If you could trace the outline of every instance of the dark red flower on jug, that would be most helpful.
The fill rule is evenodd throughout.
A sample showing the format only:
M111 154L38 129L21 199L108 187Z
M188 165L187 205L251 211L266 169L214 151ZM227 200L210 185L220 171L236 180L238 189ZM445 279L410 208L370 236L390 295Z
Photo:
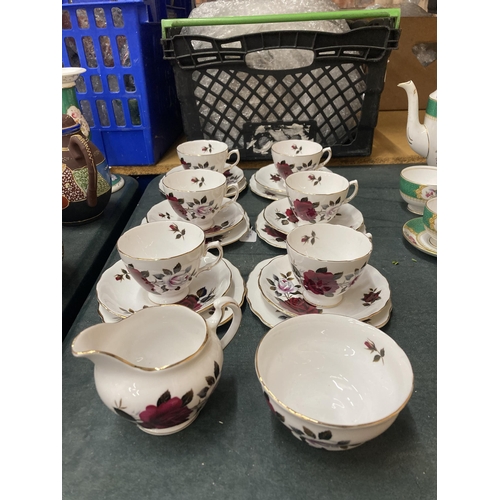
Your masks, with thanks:
M317 216L317 213L314 204L306 199L300 200L296 199L293 203L295 212L299 218L311 222L313 222Z
M286 300L282 300L278 299L283 307L287 310L291 312L299 315L308 314L317 314L321 312L314 306L310 304L300 297L292 297Z
M283 179L285 179L290 175L293 173L291 166L288 164L283 160L283 161L276 163L276 167L278 172Z
M177 397L173 397L157 406L152 405L148 405L145 410L141 412L139 416L142 421L141 425L146 428L153 429L162 429L176 426L185 422L188 420L191 414L191 409L184 405L183 401Z
M307 290L317 295L333 295L340 286L336 280L340 277L329 272L321 272L309 270L304 273L303 284Z

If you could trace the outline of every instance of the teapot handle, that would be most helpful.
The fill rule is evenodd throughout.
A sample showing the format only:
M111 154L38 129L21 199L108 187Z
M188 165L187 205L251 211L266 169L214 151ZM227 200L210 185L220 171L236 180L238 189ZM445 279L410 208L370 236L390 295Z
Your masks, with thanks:
M223 315L225 307L229 307L233 313L231 324L227 331L220 339L222 350L230 343L237 331L240 325L242 317L241 309L233 297L224 296L215 300L214 303L215 312L211 317L206 320L209 329L215 333L217 328L219 325Z
M94 207L97 203L97 170L92 152L89 145L89 141L79 135L74 135L70 137L68 148L72 156L76 159L84 158L87 166L89 181L87 192L87 203L89 207Z

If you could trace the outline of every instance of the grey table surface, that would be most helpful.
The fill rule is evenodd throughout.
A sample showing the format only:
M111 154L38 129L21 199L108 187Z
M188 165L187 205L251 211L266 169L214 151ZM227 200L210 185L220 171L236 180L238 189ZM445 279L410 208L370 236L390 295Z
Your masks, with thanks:
M415 378L414 392L409 402L391 427L381 436L354 449L335 452L312 448L295 438L269 411L255 373L254 356L258 342L269 329L252 313L246 301L242 307L243 320L236 336L224 351L224 362L220 383L195 422L177 434L159 437L147 434L105 408L95 389L92 362L71 356L71 341L81 330L100 322L95 291L90 293L63 344L62 373L62 493L65 500L158 498L179 499L215 498L234 499L429 499L437 497L437 259L416 249L403 238L402 225L416 216L408 211L399 194L399 173L405 165L335 167L330 169L359 183L359 193L351 203L362 212L367 229L373 236L374 249L370 261L389 281L394 309L390 321L382 329L402 347L411 361ZM254 242L237 242L224 247L224 257L238 267L244 279L260 261L286 252L258 239ZM151 207L164 199L158 188L161 174L146 189L125 229L138 225ZM238 201L245 209L253 225L259 213L270 201L256 195L248 188L240 194ZM120 259L114 248L104 270ZM246 170L248 179L254 171Z
M105 263L117 240L135 208L140 197L138 181L130 176L123 176L124 184L122 188L112 194L108 204L99 218L86 224L75 226L62 226L62 237L64 254L62 262L62 338L64 339L91 289L102 270Z

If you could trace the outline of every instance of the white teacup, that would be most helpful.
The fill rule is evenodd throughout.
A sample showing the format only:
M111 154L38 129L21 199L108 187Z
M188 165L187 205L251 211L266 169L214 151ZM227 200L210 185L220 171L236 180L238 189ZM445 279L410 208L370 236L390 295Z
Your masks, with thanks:
M195 140L182 143L177 148L177 154L182 165L186 169L203 169L214 170L223 173L238 165L240 158L240 154L238 149L229 150L228 145L220 141L212 140ZM232 164L228 163L231 156L235 155L236 159Z
M314 305L326 308L333 307L339 304L344 294L362 274L368 262L372 252L371 234L366 235L349 227L324 223L298 226L289 233L286 240L286 247L288 256L293 272L303 287L303 296L306 301Z
M210 269L220 261L223 255L223 251L220 241L205 243L205 235L202 229L188 222L179 221L175 222L158 221L137 226L125 232L119 239L117 243L117 249L130 274L143 289L147 290L150 300L158 304L171 304L182 300L189 292L189 285L193 278L202 272ZM218 254L215 260L210 263L204 263L203 259L210 249L217 249Z
M330 147L323 148L320 144L313 141L305 140L286 140L273 143L271 150L273 161L279 175L284 179L293 173L306 170L304 171L316 170L326 165L332 156L332 152ZM326 153L327 157L322 162L322 158Z
M317 172L303 171L289 175L285 181L287 194L292 210L300 225L323 222L328 222L333 219L342 205L349 202L358 194L358 180L349 181L344 177L332 172ZM351 186L353 191L348 196Z
M213 224L213 218L226 204L233 203L237 200L239 193L238 182L228 183L224 174L211 170L200 169L198 170L180 170L163 177L164 194L177 215L205 230L210 228ZM224 200L228 195L233 196L232 200Z
M423 214L423 222L425 230L429 237L429 243L437 248L437 196L427 201L424 207Z

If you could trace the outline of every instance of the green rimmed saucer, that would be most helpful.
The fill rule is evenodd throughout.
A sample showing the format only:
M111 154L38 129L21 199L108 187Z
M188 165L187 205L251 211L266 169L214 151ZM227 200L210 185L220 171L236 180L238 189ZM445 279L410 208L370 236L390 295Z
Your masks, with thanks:
M429 235L426 233L422 217L417 217L404 224L403 229L403 235L410 244L424 253L437 257L437 248L432 246L429 241Z

